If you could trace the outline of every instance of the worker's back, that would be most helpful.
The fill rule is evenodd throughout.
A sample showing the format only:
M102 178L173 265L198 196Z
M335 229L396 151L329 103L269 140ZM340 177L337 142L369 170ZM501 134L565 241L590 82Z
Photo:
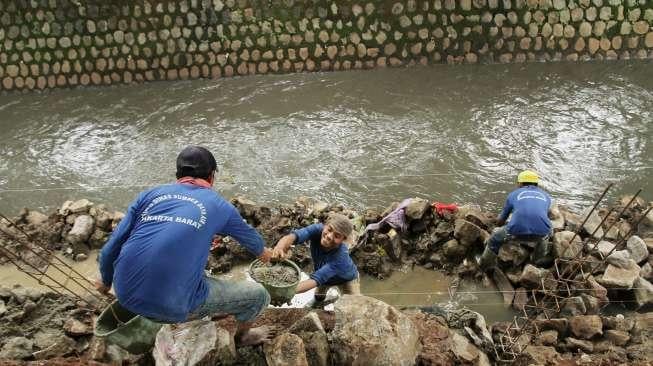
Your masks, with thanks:
M548 215L549 208L551 204L551 199L548 194L536 186L528 185L517 189L510 193L507 199L506 207L511 208L512 216L507 226L508 233L512 235L528 235L543 236L549 234L551 229L551 224Z
M114 288L119 301L125 308L144 316L164 321L183 321L189 312L205 300L207 291L203 278L211 240L215 233L220 232L233 219L243 221L235 208L212 190L187 184L173 184L156 187L141 194L134 208L135 219L128 238L121 248L120 254L114 264Z

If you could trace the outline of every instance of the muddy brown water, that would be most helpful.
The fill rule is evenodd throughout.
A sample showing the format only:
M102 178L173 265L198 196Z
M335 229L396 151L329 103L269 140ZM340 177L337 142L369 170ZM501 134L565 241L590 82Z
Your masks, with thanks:
M559 202L578 210L589 205L610 180L617 184L610 198L645 187L644 199L653 200L650 183L653 174L653 63L633 62L442 66L332 73L320 73L155 83L137 86L58 90L41 94L0 94L0 212L14 216L23 206L50 211L68 199L87 198L122 211L141 189L173 180L174 159L179 150L189 143L207 146L215 153L221 170L217 189L229 198L239 193L265 204L288 203L303 195L358 208L384 207L409 195L445 202L475 202L488 211L499 211L519 169L530 167L541 172L544 185ZM443 292L447 279L431 270L395 274L384 282L363 279L363 290L372 293L409 292ZM412 295L385 295L388 302L405 303L421 302ZM502 305L482 312L502 318ZM482 292L476 303L489 303L493 294ZM1 267L2 283L16 277ZM91 259L74 266L96 265Z

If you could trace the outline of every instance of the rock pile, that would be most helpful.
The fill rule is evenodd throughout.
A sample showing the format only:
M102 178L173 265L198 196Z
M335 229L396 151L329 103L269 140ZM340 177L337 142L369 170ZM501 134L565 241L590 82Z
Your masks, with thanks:
M51 250L57 250L61 249L63 253L77 260L82 260L86 259L91 249L100 249L106 242L110 234L124 216L122 212L110 211L103 205L96 205L85 199L74 201L66 201L59 209L48 216L38 211L25 208L13 220L20 230L3 220L0 221L0 229L11 235L4 235L0 232L0 240L2 244L13 248L22 258L35 264L39 264L35 254L30 250L41 251L41 246ZM26 238L22 232L28 234L30 238Z

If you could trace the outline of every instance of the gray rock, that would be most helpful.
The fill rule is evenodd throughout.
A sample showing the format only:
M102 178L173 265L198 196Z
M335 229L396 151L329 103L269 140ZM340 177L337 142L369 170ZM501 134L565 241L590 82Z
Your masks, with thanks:
M63 327L66 333L70 335L75 336L88 335L93 333L92 327L74 318L68 318L64 324Z
M554 203L551 207L549 211L549 217L551 221L552 227L553 230L558 231L563 230L564 228L565 223L565 219L557 204Z
M587 220L583 226L583 228L586 232L594 237L594 238L599 239L603 236L603 229L600 227L602 219L598 214L598 213L595 209L589 216ZM587 217L591 209L592 208L586 208L581 215L583 217Z
M573 236L574 238L574 232L568 231L563 231L554 234L553 243L553 253L556 258L560 258L569 259L574 258L582 249L583 244L580 237L576 235L572 243L570 242Z
M625 250L618 250L620 251L615 251L607 257L607 263L616 266L620 268L628 268L630 265L632 259L629 251Z
M460 362L466 364L470 363L477 365L490 365L486 355L481 351L465 337L453 330L449 330L449 336L451 348L450 349L459 361Z
M582 297L578 296L575 296L566 298L562 301L560 314L568 316L577 316L586 314L587 310L584 302Z
M48 221L48 216L40 212L33 210L29 210L29 211L25 218L26 222L34 226L38 226Z
M428 209L429 209L430 205L429 201L419 198L412 198L405 210L406 216L413 220L417 220L422 218Z
M543 331L548 330L556 330L560 334L564 334L567 332L569 320L565 318L558 318L556 319L540 319L535 321L535 323L539 329Z
M75 352L76 342L71 338L66 336L62 336L57 339L53 341L51 345L39 351L33 353L34 359L40 360L47 359L55 357L64 356Z
M214 322L206 320L198 320L176 325L164 325L157 334L152 354L156 364L161 366L207 364L215 364L219 360L221 364L232 364L236 361L237 355L234 339L231 333Z
M44 292L41 290L35 288L31 288L19 286L17 286L11 289L11 293L13 297L17 303L22 304L27 300L31 300L37 302L43 296Z
M94 228L94 220L92 216L88 215L79 215L75 220L73 226L66 237L67 241L73 244L78 244L86 242L90 237L93 232Z
M653 304L653 284L645 279L640 277L634 281L634 292L636 304L640 308Z
M2 300L0 300L0 317L6 313L7 311L7 309L4 301Z
M508 308L513 302L515 294L514 288L507 277L504 272L497 268L493 272L493 279L495 284L502 295L504 300L504 305Z
M653 280L653 268L650 263L645 263L641 268L640 273L640 277L645 279L649 281Z
M453 239L448 241L444 244L442 248L444 256L451 262L456 263L460 262L464 258L467 253L467 247L459 243L456 239Z
M466 246L470 246L478 240L481 235L481 231L485 231L481 227L467 220L463 219L456 219L454 225L454 236L462 245Z
M91 249L101 249L108 239L109 235L109 233L105 231L98 228L96 228L93 232L93 233L88 240L88 243Z
M635 281L639 276L640 269L635 262L631 259L629 264L626 268L622 268L609 264L606 269L603 275L597 278L597 282L606 287L607 288L617 288L628 289L632 288Z
M609 253L613 252L614 247L615 248L614 244L608 241L603 240L598 243L596 249L601 255L604 258L609 255Z
M0 350L0 359L14 360L18 360L28 358L32 356L33 342L25 337L14 337L9 339L8 339L4 345Z
M621 314L616 314L618 315L605 317L602 319L605 329L611 329L618 330L626 332L630 332L633 328L635 324L635 319L630 317L626 318Z
M332 354L334 364L387 365L414 365L420 346L418 330L408 317L391 306L381 301L365 296L343 295L335 304L335 326L330 335Z
M569 338L566 338L566 347L570 350L580 350L588 353L592 353L594 349L593 344L592 342L586 340L582 340L571 337L567 337Z
M330 352L327 334L323 331L315 331L313 332L301 332L298 334L303 341L307 359L309 366L327 366L329 363Z
M264 351L267 363L270 366L308 366L308 363L303 341L299 336L289 333L283 333L276 337L269 343L264 345Z
M558 341L558 332L555 330L546 330L548 331L543 331L538 334L536 338L536 342L538 345L547 346L553 346L557 345Z
M551 273L547 270L536 267L530 264L526 264L520 278L520 283L526 288L532 289L533 288L537 288L541 285L542 281L546 276Z
M554 347L546 346L542 346L528 345L524 350L522 357L524 357L527 364L545 365L550 364L555 364L562 359L559 354Z
M595 336L604 334L602 330L603 326L601 318L597 315L588 315L584 316L574 316L569 319L569 327L572 334L577 337L584 339L590 339Z
M512 266L516 267L521 265L528 259L529 255L528 251L519 244L517 243L510 243L510 242L501 246L498 254L498 258L501 262L508 263Z
M80 199L82 200L75 201L71 203L68 207L69 212L74 214L75 213L88 213L90 209L93 205L93 203L86 199Z
M630 254L630 256L635 262L640 263L647 259L649 255L648 249L646 243L639 236L633 235L628 239L627 244L627 250Z
M619 346L623 346L627 344L630 339L630 335L628 332L617 330L606 330L605 335L604 333L604 338L609 341L615 345Z

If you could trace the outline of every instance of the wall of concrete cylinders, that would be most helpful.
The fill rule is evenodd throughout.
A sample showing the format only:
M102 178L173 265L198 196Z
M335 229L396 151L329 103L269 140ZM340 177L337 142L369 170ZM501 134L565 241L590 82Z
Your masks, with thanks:
M241 0L183 0L177 1L107 0L8 0L0 2L0 78L2 90L39 90L61 87L138 83L147 81L229 77L237 75L365 69L421 64L446 63L613 60L618 59L653 59L653 0L647 0Z

